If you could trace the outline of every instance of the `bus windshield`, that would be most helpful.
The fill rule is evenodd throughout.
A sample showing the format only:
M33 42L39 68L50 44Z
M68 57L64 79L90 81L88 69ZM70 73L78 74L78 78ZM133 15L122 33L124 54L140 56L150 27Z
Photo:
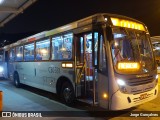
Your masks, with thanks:
M114 39L111 46L112 53L112 57L114 65L115 70L119 73L128 73L133 74L142 73L146 73L152 71L154 68L155 70L155 63L154 61L152 49L150 44L148 35L143 31L135 30L127 28L116 27L114 28L113 29L113 33ZM123 70L120 69L123 68ZM122 63L124 64L119 64ZM133 70L136 69L138 70Z

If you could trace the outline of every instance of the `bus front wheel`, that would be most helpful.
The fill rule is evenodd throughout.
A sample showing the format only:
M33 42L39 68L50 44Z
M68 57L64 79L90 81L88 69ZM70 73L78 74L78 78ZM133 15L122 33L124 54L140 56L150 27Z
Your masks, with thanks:
M73 103L74 102L74 98L75 98L73 86L68 82L66 82L62 84L61 95L61 97L63 101L64 102L69 105Z
M17 88L19 88L20 87L19 76L17 72L15 72L14 75L14 83Z

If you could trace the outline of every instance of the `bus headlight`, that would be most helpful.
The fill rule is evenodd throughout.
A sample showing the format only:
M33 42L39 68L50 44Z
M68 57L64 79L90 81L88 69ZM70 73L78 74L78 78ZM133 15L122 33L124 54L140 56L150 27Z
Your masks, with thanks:
M120 79L117 79L117 81L118 85L122 86L126 85L125 84L124 80Z
M127 93L127 90L125 85L126 85L125 81L121 79L117 79L117 82L121 91L121 92L126 93Z
M0 66L0 72L3 72L3 67Z

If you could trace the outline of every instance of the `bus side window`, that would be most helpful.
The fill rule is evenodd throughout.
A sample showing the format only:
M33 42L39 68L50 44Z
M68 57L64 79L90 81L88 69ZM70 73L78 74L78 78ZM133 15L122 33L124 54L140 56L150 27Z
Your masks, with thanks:
M34 43L30 43L32 44L28 44L24 46L24 60L27 61L33 61L34 59Z
M66 49L66 50L63 54L63 59L71 59L72 57L72 48L73 44L72 46L73 40L73 34L71 33L67 33L69 34L64 34L64 40L63 38L64 42L64 46Z
M98 62L98 58L97 54L98 50L98 34L99 36L98 32L95 32L94 35L94 57L95 61L94 65L96 65L97 67Z
M52 60L61 60L62 59L62 55L60 51L60 47L61 49L62 47L63 40L61 36L56 36L58 37L53 37L52 40Z
M23 59L23 46L20 46L16 47L16 55L15 58L16 56L15 61L22 61Z
M106 72L107 68L106 70L106 58L104 45L103 40L102 34L100 37L100 55L99 68L102 72Z
M50 39L46 39L48 40L44 40L42 41L36 42L36 60L49 60L50 56Z
M68 33L60 36L54 37L52 39L52 60L68 60L72 58L72 49L73 35L72 33Z
M4 61L4 51L2 50L0 50L0 62Z
M13 48L11 49L10 50L9 57L9 61L14 61L15 55L15 49Z

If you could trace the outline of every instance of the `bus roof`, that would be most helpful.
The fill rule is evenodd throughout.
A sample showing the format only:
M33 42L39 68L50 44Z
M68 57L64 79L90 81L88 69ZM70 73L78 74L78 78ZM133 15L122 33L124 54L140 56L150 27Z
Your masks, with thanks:
M113 17L126 19L140 23L144 25L143 23L135 19L128 17L120 15L107 13L98 13L93 15L79 20L65 25L54 29L48 31L44 31L40 33L33 35L17 41L17 42L11 44L4 47L4 49L9 49L11 47L19 45L23 43L25 43L37 40L44 37L48 37L48 36L56 34L70 30L80 27L91 24L94 22L105 22L105 16L106 18L111 17Z
M107 13L98 13L96 14L95 14L91 16L87 17L83 19L81 19L77 21L71 23L57 28L56 29L52 29L52 30L46 32L46 36L54 35L55 34L69 30L70 30L80 27L90 24L94 22L105 22L105 20L104 16L107 17L113 17L126 19L140 23L144 25L145 24L135 19L128 17L120 15Z

